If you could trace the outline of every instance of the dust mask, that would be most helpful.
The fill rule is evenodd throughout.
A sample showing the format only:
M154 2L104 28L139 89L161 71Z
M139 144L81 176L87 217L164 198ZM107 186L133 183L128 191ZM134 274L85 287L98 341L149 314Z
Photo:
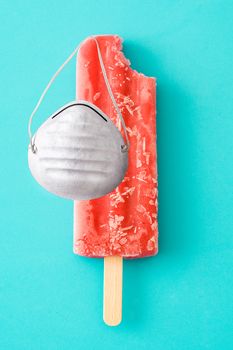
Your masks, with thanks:
M88 101L80 100L73 101L63 106L49 117L40 127L33 136L31 132L31 124L33 118L49 88L59 73L78 51L79 46L63 64L54 75L46 87L29 119L28 129L30 140L28 155L28 160L30 171L39 184L53 194L66 198L74 200L84 200L97 198L103 196L112 191L120 184L124 177L128 166L128 156L129 142L126 128L123 117L116 102L108 80L97 39L92 37L95 40L100 64L107 89L118 116L121 121L125 136L125 142L120 131L106 114L96 106Z

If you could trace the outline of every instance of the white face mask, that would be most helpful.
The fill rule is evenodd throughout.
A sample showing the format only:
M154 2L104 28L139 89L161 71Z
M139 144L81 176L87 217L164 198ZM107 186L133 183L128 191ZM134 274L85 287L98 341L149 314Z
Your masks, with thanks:
M32 120L43 99L49 88L59 73L77 52L78 47L58 70L52 78L43 93L30 117L28 128L30 140L28 155L29 168L35 179L48 191L65 198L76 200L82 200L98 198L114 190L124 178L128 165L128 156L129 142L125 125L124 120L115 100L108 80L97 40L93 37L97 45L98 55L105 82L110 96L121 122L125 134L126 142L124 140L119 130L107 115L96 106L87 101L80 100L74 101L62 107L46 120L32 137L31 126Z

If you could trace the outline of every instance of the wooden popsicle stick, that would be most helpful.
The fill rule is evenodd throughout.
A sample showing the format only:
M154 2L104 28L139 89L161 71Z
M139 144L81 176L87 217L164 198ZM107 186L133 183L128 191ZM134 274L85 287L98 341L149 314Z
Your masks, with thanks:
M103 307L103 318L106 324L110 326L116 326L121 323L122 317L122 285L123 263L123 258L118 256L110 256L104 258L104 284Z

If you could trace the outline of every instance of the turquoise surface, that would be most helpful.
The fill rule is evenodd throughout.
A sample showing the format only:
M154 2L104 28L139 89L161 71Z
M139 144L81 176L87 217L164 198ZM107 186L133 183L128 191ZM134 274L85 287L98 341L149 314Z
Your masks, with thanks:
M101 349L122 350L191 350L195 349L228 350L233 348L232 316L233 210L233 166L232 157L233 141L232 74L232 25L233 1L193 1L76 1L2 1L0 5L1 40L0 75L1 114L0 119L0 154L1 158L0 187L0 350L97 350ZM57 198L41 188L30 175L27 165L27 124L29 115L48 80L77 44L91 34L117 33L124 38L124 53L132 61L132 67L148 75L157 77L157 100L160 252L156 257L124 262L123 322L119 327L109 328L102 322L102 285L103 261L75 256L72 252L73 207L72 202ZM34 129L54 110L75 97L75 62L73 61L60 76L43 104L35 122Z

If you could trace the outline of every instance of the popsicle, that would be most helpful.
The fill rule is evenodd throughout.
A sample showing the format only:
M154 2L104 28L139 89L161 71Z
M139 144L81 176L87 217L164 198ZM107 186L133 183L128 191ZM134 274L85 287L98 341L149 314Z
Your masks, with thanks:
M105 282L107 286L109 277L115 279L111 281L110 285L117 284L121 290L121 274L122 258L140 258L155 255L158 250L157 199L157 166L156 143L156 121L155 117L156 109L156 83L155 78L146 76L133 70L130 66L130 62L122 53L122 39L116 35L95 36L98 41L108 78L114 95L125 121L130 142L128 170L121 184L111 193L98 199L85 201L76 201L74 205L74 253L88 257L105 257ZM122 127L108 93L100 66L95 41L91 38L87 38L81 45L77 58L76 78L76 98L92 102L104 111L112 120L123 134ZM121 303L121 298L118 290L118 296L113 297L112 303ZM119 322L122 315L118 314L118 321L111 322ZM110 296L106 291L106 299ZM109 268L115 264L115 268ZM108 324L112 323L105 319Z

